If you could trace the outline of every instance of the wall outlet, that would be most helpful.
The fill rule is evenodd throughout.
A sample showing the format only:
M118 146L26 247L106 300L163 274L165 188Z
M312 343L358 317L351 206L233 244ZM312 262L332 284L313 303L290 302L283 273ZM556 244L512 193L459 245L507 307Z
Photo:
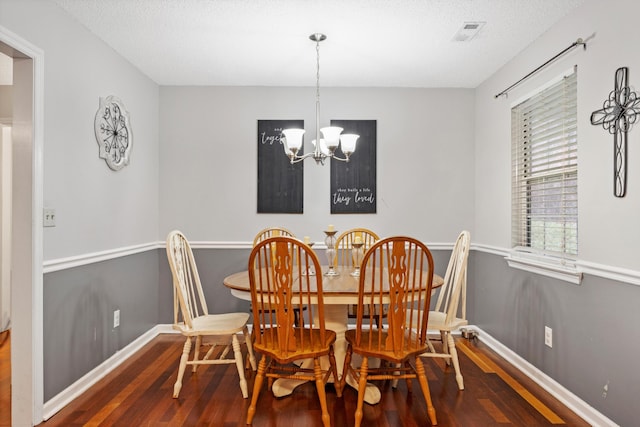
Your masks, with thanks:
M113 314L113 327L116 328L119 326L120 322L120 310L118 309L119 310L115 310Z
M545 333L544 335L545 345L551 348L552 346L553 337L552 334L552 328L545 326Z

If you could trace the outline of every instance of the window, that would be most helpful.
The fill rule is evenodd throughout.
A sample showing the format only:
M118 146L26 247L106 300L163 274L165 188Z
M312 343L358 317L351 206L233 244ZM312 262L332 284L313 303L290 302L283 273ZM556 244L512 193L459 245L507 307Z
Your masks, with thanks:
M577 231L578 221L577 198L577 71L573 72L512 108L512 244L515 249L568 258L577 256Z

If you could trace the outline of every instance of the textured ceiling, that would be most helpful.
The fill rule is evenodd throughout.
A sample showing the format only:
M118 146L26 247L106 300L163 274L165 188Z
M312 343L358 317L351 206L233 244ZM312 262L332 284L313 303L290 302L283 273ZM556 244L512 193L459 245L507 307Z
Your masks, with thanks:
M311 33L320 32L328 36L320 45L320 82L323 86L399 87L476 87L568 13L587 0L53 0L159 85L223 85L314 86L316 76L316 44L307 38ZM474 38L466 42L454 41L454 36L467 20L487 22ZM567 46L558 46L548 52L550 57ZM576 40L566 40L568 45Z

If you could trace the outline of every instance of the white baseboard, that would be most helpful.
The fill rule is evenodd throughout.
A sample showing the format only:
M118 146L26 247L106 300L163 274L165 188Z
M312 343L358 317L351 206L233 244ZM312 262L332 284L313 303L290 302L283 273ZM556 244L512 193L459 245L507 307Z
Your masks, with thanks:
M115 353L101 364L89 372L58 394L43 404L43 420L47 420L75 399L138 351L159 334L164 333L178 333L169 325L157 325L123 348Z
M587 403L574 394L550 377L494 338L486 332L474 325L468 325L466 329L474 329L479 331L478 338L481 341L528 377L542 387L557 399L591 425L599 427L619 427L617 424L596 410Z

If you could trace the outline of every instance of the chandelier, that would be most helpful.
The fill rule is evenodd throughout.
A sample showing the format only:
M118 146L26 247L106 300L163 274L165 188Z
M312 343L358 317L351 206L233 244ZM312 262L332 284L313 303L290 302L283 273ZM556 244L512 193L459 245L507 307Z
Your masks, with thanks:
M348 162L351 155L356 150L356 142L360 135L353 134L341 134L344 128L338 127L319 127L320 119L319 51L320 42L326 39L326 35L319 33L309 35L309 39L316 42L316 138L312 142L314 149L312 152L302 155L297 154L302 149L304 129L283 129L281 139L285 153L289 158L291 164L299 162L310 157L314 159L317 164L324 164L325 158L331 158L342 161ZM345 157L341 158L335 155L336 150L340 145ZM319 137L321 133L324 138Z

